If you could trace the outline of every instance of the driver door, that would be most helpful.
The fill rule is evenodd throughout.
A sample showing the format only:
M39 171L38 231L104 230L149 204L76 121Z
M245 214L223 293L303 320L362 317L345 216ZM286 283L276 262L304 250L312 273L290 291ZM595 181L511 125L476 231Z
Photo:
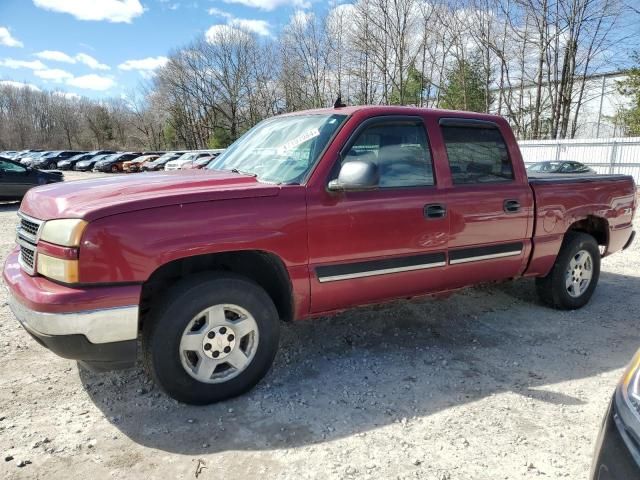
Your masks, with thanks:
M379 187L370 191L331 192L326 189L308 191L308 236L310 264L311 300L311 313L318 313L401 297L418 295L438 289L443 281L449 225L443 194L436 184L427 134L422 118L416 116L372 117L355 130L343 148L341 158L335 166L332 177L336 177L342 163L353 161L363 161L376 163L380 176Z

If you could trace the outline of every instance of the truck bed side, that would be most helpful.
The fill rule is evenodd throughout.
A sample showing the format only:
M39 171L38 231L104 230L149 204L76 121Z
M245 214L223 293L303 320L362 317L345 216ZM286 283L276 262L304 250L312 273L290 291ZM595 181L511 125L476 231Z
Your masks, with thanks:
M544 276L550 271L560 248L567 230L583 231L592 234L604 248L604 256L624 248L632 233L632 219L636 204L636 188L632 177L621 175L582 175L578 176L543 176L530 178L529 183L534 194L535 210L533 241L533 252L525 276Z

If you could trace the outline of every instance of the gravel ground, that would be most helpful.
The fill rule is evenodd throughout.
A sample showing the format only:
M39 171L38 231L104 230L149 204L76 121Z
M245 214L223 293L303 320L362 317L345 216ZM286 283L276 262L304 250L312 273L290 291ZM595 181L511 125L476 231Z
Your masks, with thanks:
M595 440L604 411L623 368L640 344L637 317L640 306L640 248L637 243L629 250L604 259L600 284L590 304L578 312L558 312L539 305L531 279L467 290L443 300L426 300L358 310L335 317L285 325L279 354L270 375L252 392L234 400L207 407L183 406L161 394L138 368L117 373L95 374L79 369L75 362L61 359L39 346L19 327L6 305L6 292L0 288L0 477L14 479L190 478L211 479L281 479L418 478L427 480L553 478L586 479ZM13 248L17 204L0 205L0 260ZM91 175L72 173L69 180Z

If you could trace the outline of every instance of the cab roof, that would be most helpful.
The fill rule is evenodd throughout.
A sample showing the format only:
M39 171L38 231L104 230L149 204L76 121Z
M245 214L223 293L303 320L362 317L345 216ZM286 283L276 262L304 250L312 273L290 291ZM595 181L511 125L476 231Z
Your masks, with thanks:
M305 110L283 114L282 116L293 116L313 114L339 115L339 114L351 116L357 113L364 113L368 116L383 115L413 115L441 117L461 117L495 122L505 119L499 115L453 110L426 108L409 106L361 105L363 106L350 106L338 108L322 108Z

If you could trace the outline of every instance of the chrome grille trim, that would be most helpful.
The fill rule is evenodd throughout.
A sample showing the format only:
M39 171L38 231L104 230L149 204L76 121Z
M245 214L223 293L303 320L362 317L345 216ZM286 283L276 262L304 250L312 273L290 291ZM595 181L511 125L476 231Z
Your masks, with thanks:
M18 216L20 220L17 229L18 235L34 244L38 242L44 223L44 221L39 220L26 215L22 212L18 212Z
M16 242L20 247L20 252L18 261L22 269L29 275L34 275L36 270L37 260L37 244L40 237L44 221L33 218L18 211L19 222L17 228Z
M36 251L36 246L26 241L22 238L18 237L16 240L17 244L21 247L19 256L18 260L20 265L24 271L31 275L35 274L37 252Z

